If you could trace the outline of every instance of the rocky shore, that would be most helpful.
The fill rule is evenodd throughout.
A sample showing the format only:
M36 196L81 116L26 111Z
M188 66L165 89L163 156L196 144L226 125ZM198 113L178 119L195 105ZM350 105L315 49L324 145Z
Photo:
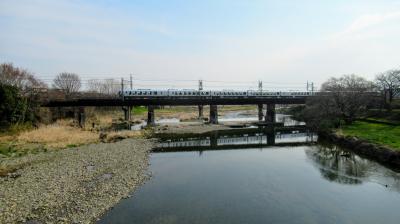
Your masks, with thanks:
M1 161L2 165L18 167L14 172L5 177L0 177L0 223L92 223L122 198L128 197L130 192L146 180L149 175L145 173L148 166L148 159L150 151L154 145L154 141L143 139L127 139L114 143L102 143L44 153L28 155L20 158Z

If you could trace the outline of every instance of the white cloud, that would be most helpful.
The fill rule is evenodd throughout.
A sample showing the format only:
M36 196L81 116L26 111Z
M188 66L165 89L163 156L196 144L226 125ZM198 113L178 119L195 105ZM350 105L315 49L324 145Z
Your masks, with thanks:
M342 31L332 36L336 39L359 39L377 36L378 35L386 35L381 33L376 32L377 30L381 31L381 27L391 22L398 20L400 21L400 11L391 11L393 12L379 13L371 14L367 14L360 16L353 21L352 21L350 25ZM394 27L390 27L392 32ZM395 28L394 31L398 31Z

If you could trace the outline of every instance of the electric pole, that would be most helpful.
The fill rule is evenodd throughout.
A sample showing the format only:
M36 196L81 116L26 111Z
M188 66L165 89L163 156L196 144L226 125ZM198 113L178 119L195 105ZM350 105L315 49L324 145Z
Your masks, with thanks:
M203 118L203 105L198 105L198 110L199 114L197 115L199 115L198 118L202 120ZM201 90L202 92L203 88L203 80L199 80L198 85L199 92L199 96L201 96L200 93Z
M199 80L198 87L199 91L203 90L203 80Z
M130 74L130 88L132 91L133 87L133 81L132 74Z

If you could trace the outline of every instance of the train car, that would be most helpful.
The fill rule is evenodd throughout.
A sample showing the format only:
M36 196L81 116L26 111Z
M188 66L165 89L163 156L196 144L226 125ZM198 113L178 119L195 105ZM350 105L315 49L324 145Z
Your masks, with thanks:
M210 97L227 98L254 97L260 98L285 97L293 98L298 97L302 97L314 95L314 92L309 92L285 91L287 92L260 91L252 90L244 91L224 90L220 91L200 90L202 91L191 89L184 89L182 90L176 89L160 90L148 89L133 89L129 90L119 91L118 94L122 97L134 98L135 97L141 98L154 97Z
M191 97L198 96L200 95L200 91L196 90L190 90L184 89L186 90L179 90L171 89L169 90L168 91L168 96L180 96Z

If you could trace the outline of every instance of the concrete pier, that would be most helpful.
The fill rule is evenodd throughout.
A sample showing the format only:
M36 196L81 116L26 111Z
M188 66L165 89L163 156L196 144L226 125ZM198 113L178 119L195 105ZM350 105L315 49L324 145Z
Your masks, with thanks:
M217 105L210 105L210 118L209 120L210 124L218 124L218 110Z
M204 115L203 114L203 105L198 105L198 117L199 119L203 119Z
M155 125L155 121L154 106L150 105L148 107L148 112L147 125L149 126L153 126Z
M131 115L132 107L130 106L126 106L128 107L122 107L122 109L124 113L124 120L127 121L131 121Z
M81 128L84 128L85 126L86 117L85 112L85 108L83 107L79 107L78 112L78 123Z
M267 144L268 146L272 146L275 145L275 132L273 129L272 133L268 133L267 136Z
M276 121L276 117L275 104L267 104L267 109L265 119L266 122L275 123Z
M264 116L263 113L263 104L258 104L258 120L261 121L262 121Z

